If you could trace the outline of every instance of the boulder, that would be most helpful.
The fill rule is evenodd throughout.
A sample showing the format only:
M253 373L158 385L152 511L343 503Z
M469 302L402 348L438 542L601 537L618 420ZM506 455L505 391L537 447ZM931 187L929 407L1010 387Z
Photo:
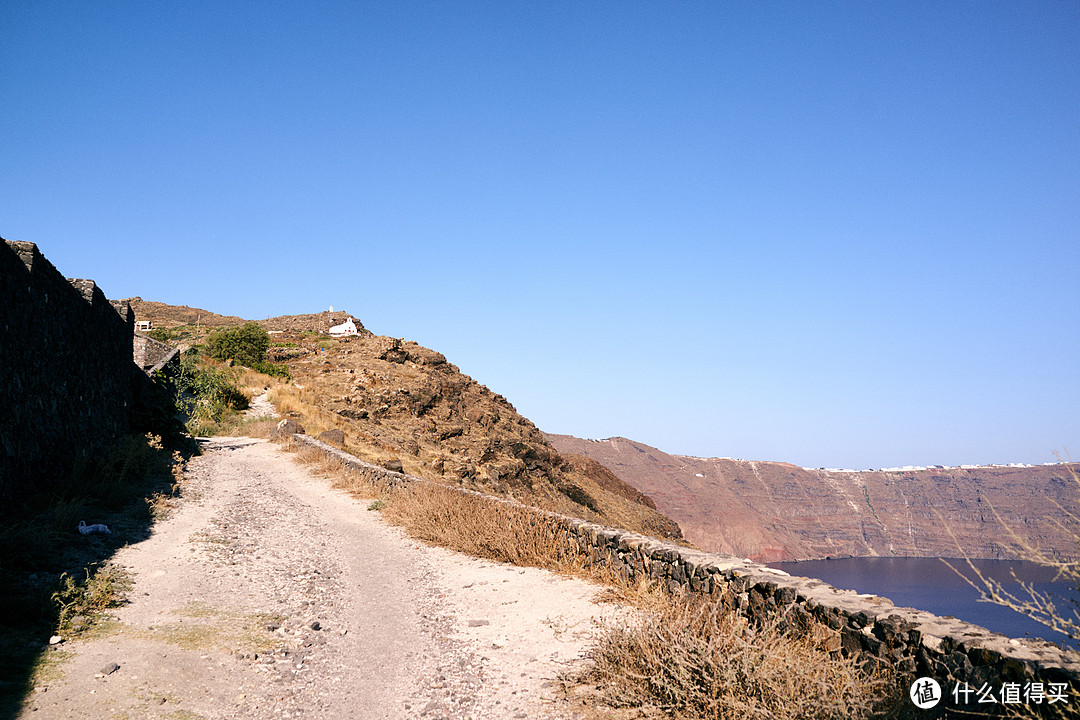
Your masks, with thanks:
M407 342L403 348L409 360L421 365L441 365L446 363L446 358L442 353L423 347L413 342Z
M345 435L343 431L337 428L321 432L317 437L317 439L328 444L336 446L343 446L345 443Z
M404 471L403 464L399 458L392 458L382 463L382 466L386 469L395 472L403 473Z
M295 434L306 434L303 426L297 421L290 418L285 418L270 432L269 439L274 440L287 438Z

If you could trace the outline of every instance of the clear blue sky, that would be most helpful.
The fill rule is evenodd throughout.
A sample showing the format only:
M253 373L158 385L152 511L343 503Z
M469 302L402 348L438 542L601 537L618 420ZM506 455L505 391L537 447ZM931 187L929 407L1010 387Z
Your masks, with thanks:
M0 236L35 242L63 274L93 278L113 298L135 296L253 318L345 308L376 333L412 339L445 353L462 370L506 397L544 430L590 437L628 436L672 452L846 467L1052 461L1056 450L1080 451L1080 7L1076 2L323 2L6 2L0 3Z

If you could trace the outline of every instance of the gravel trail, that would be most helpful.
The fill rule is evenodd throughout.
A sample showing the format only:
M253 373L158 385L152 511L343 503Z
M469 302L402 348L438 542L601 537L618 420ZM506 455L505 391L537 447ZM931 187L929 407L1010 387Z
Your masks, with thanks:
M541 571L491 563L412 541L361 502L328 486L272 443L246 438L215 438L203 441L205 454L190 463L183 502L149 539L121 550L115 558L136 580L129 602L103 632L59 645L61 677L37 686L20 718L177 718L214 720L229 718L528 718L569 716L554 700L554 677L571 662L579 662L595 633L597 620L619 610L592 603L597 587Z

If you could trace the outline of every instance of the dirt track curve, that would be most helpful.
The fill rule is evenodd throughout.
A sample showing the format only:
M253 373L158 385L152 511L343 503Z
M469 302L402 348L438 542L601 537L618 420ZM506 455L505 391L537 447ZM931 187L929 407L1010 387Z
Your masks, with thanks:
M314 718L337 720L372 718L539 718L566 713L553 703L555 675L585 652L597 619L615 610L592 602L597 587L541 571L490 563L412 541L361 502L332 488L271 443L247 438L216 438L204 441L205 454L191 462L183 504L146 541L122 549L115 558L136 580L129 602L102 634L63 643L62 677L39 685L30 696L22 718L176 718L213 720L231 718Z

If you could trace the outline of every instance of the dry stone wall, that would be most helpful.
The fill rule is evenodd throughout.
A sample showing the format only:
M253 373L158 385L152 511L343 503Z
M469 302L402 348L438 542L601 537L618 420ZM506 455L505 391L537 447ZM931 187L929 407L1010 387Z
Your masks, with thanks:
M1003 683L1064 683L1073 689L1080 685L1080 666L1076 654L1065 653L1051 643L1029 640L1011 639L972 624L910 608L896 607L888 599L835 588L819 580L798 577L737 557L694 550L653 538L535 509L562 527L592 564L608 566L630 580L647 575L672 590L711 597L748 616L761 618L781 611L794 622L815 618L833 630L829 648L845 654L862 656L872 662L891 666L912 677L931 677L946 688L960 682L979 689L985 682L1000 689ZM426 480L372 465L306 435L295 434L295 440L318 448L355 470L377 486L392 488ZM484 496L492 502L513 503L506 499Z
M41 254L34 243L5 241L0 244L0 358L0 490L0 514L17 513L20 501L35 492L47 491L50 479L68 471L76 459L113 443L129 431L129 411L136 388L133 377L132 346L134 316L126 302L110 302L92 280L68 280Z
M141 333L135 332L133 340L133 358L136 365L149 375L162 370L180 354L178 349Z

